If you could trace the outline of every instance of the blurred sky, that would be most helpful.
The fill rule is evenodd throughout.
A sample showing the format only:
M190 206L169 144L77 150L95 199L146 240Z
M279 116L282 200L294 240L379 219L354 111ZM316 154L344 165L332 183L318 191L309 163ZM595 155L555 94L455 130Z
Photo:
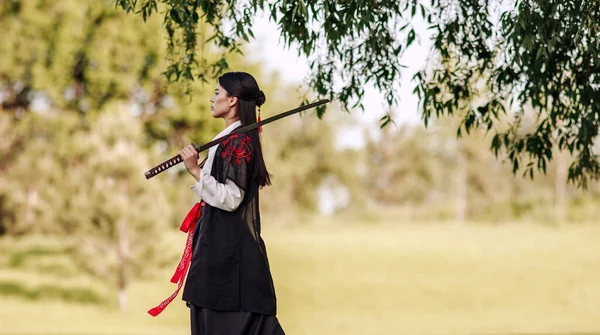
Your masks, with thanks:
M268 15L262 13L256 17L253 27L253 30L256 40L250 47L249 57L255 60L260 60L270 70L275 70L283 74L290 83L300 83L309 71L308 63L305 57L299 58L295 49L289 49L280 41L279 32L275 23L268 20ZM417 33L418 38L403 56L402 63L408 67L403 69L400 92L401 100L398 106L394 108L392 114L397 125L408 123L417 123L421 122L417 107L417 96L413 94L414 84L411 80L414 74L425 66L431 45L425 26L422 22L416 22L413 27ZM385 115L387 108L383 95L371 86L365 88L365 112L358 110L352 113L352 117L370 130L371 136L377 137L378 120ZM344 147L360 147L364 142L361 129L344 127L340 132L338 145Z

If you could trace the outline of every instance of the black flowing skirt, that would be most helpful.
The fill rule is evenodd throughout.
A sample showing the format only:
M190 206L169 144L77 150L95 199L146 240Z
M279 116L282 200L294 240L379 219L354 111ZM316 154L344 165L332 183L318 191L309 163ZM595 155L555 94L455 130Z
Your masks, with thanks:
M275 315L266 315L248 312L229 312L217 311L200 307L190 304L191 335L285 335L283 330Z

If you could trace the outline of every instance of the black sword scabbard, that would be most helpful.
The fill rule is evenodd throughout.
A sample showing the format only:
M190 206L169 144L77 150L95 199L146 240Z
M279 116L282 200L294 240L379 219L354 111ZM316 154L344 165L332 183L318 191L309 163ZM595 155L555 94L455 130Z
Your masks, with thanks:
M296 108L276 115L258 122L236 129L229 134L213 140L198 147L192 143L192 144L196 149L198 153L208 149L213 146L218 144L231 135L243 133L256 129L261 126L305 110L310 109L329 102L329 99L319 100L319 101ZM146 179L148 179L184 161L183 160L180 155L176 155L160 164L145 172Z

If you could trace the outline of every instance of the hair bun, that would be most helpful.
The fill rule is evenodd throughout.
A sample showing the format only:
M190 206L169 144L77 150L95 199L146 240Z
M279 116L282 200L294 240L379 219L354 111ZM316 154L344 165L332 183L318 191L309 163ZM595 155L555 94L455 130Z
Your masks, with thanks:
M257 95L256 101L256 105L260 107L260 106L264 104L266 100L266 97L263 91L261 90L260 89Z

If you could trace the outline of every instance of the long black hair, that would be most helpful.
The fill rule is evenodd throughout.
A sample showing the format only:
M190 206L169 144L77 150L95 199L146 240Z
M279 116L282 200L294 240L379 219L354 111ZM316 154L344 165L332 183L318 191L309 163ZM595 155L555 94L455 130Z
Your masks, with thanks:
M220 86L224 88L229 96L234 96L238 98L237 106L238 114L243 127L244 126L257 122L256 110L266 101L265 93L259 87L254 77L248 73L242 72L229 72L220 76L218 80ZM261 187L272 184L270 180L271 176L267 170L262 152L262 148L258 131L256 129L245 133L252 139L254 154L254 159L252 177Z

